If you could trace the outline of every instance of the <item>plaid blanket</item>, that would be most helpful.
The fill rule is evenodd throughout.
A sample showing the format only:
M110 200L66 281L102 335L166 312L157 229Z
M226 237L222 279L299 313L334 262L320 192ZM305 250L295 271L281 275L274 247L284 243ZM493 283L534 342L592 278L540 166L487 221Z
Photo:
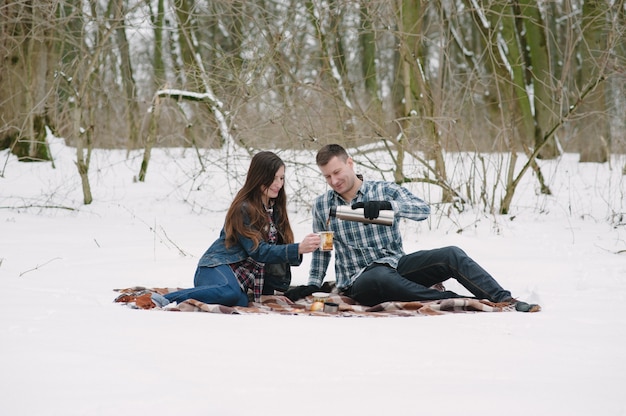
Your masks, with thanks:
M372 306L365 306L357 303L351 298L338 294L334 288L327 287L330 291L329 296L325 299L325 303L336 304L337 311L312 310L312 306L315 300L312 295L294 302L281 295L265 295L261 297L260 302L250 302L247 307L236 306L232 307L215 304L207 304L193 299L160 307L151 298L153 292L163 295L181 289L175 288L156 288L132 287L124 289L115 289L119 294L114 301L136 309L151 309L171 311L198 312L204 312L226 314L277 314L351 317L352 316L369 316L373 317L439 315L453 313L482 312L494 312L515 311L514 306L506 304L471 298L457 298L432 301L387 302Z

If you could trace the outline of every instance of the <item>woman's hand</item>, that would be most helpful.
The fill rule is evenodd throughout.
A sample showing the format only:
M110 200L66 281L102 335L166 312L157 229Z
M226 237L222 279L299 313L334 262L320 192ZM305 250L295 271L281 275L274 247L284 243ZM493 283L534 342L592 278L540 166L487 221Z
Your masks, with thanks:
M320 246L321 242L320 236L314 233L310 233L299 243L298 250L299 254L309 253L315 251Z

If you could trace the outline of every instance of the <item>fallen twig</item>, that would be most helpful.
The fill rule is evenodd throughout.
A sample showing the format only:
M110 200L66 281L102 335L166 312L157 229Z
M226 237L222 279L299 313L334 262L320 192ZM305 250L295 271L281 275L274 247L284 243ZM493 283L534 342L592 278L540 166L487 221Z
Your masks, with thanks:
M74 211L77 210L74 208L65 206L47 205L40 205L30 204L32 205L12 206L0 206L0 209L19 209L38 208L59 209Z
M42 267L52 262L52 261L61 259L60 257L56 257L42 264L40 264L31 269L28 270L19 274L19 277L21 277L27 273L37 270Z
M189 253L187 253L182 249L173 241L170 239L165 230L161 225L160 227L162 232L164 236L170 243L174 245L179 252L180 255L185 256L185 257L189 255Z

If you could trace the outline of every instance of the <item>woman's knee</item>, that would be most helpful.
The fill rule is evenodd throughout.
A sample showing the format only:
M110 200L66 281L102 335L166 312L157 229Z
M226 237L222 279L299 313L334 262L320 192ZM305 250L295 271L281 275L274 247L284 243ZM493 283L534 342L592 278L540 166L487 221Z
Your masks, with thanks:
M211 267L197 267L194 278L194 287L207 286L222 286L228 284L229 273L234 274L228 265L221 265L223 266Z
M221 303L228 306L248 306L248 299L247 294L243 292L242 288L232 288L232 290L224 295L223 300Z

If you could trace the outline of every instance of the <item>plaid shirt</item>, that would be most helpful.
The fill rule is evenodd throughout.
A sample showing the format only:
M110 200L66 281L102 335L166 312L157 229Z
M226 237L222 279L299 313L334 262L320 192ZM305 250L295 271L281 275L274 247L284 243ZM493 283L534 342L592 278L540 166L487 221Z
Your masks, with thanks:
M254 294L255 301L259 301L261 295L264 282L264 264L260 263L249 257L246 259L237 263L230 264L230 266L238 280L243 291L247 293L250 288Z
M348 289L366 267L373 263L381 263L396 267L400 258L404 255L398 221L394 221L392 226L372 224L341 220L334 217L329 218L330 207L368 201L390 201L396 218L402 217L418 221L426 219L430 213L430 207L421 199L415 196L405 188L391 182L375 181L364 181L353 201L345 201L332 189L316 198L312 211L314 232L329 230L334 232L335 274L337 285L340 290ZM321 287L333 252L324 252L317 250L312 255L310 273L308 283Z
M230 264L230 266L238 280L241 287L244 292L248 292L250 288L253 292L255 301L258 302L261 296L264 283L264 277L265 273L264 264L259 262L249 257L244 260L236 263ZM266 208L269 220L268 240L267 242L271 244L276 244L278 236L278 233L274 221L274 212L272 208Z

